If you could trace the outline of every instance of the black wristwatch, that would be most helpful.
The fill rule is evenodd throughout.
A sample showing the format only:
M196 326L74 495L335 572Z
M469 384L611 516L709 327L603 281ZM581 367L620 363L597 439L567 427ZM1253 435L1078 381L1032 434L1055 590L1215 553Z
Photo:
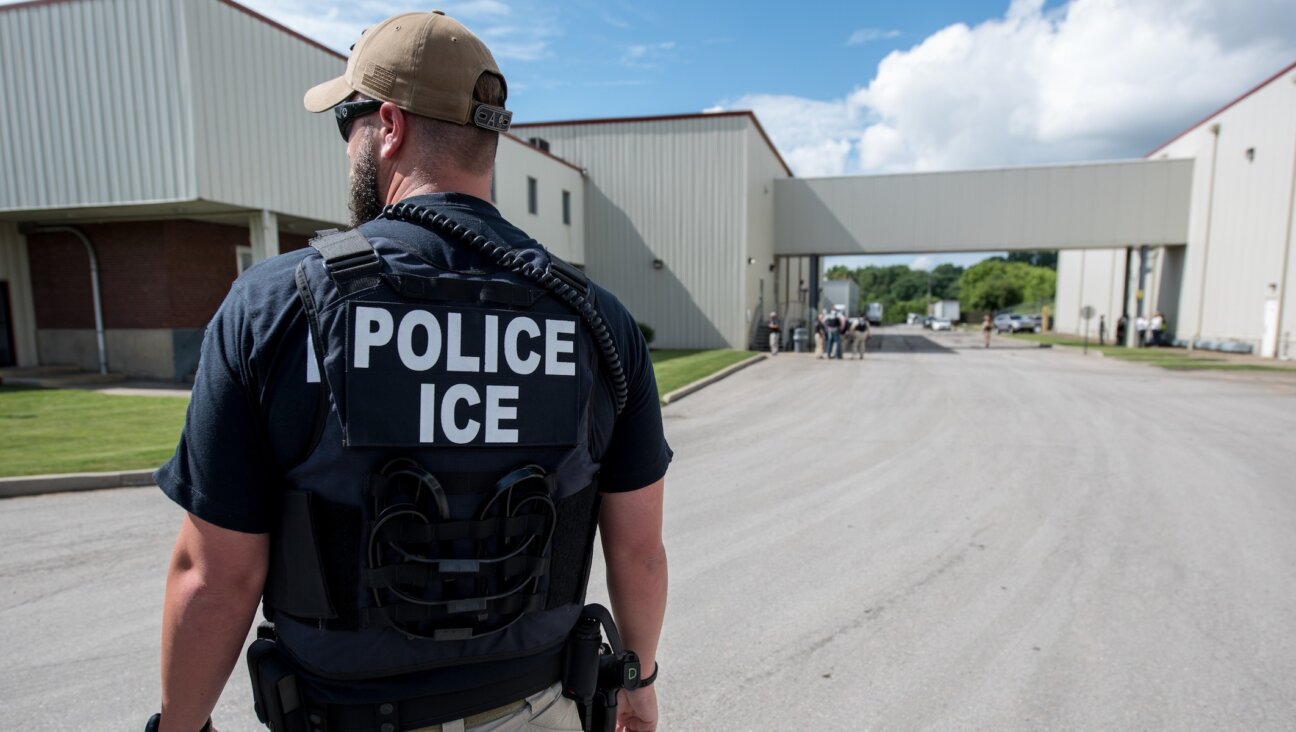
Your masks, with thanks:
M146 724L145 732L158 732L160 727L161 713L155 713ZM210 716L206 723L198 732L211 732L212 728L212 722Z

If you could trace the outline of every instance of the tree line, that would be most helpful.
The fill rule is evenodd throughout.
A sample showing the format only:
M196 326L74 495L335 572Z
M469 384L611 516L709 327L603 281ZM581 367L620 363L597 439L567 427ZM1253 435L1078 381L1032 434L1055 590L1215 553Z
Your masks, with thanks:
M995 312L1023 304L1045 303L1051 301L1055 295L1057 253L1050 251L1011 252L1005 257L994 257L967 268L946 263L927 271L912 269L906 265L870 266L852 270L840 265L829 268L824 276L830 280L854 279L859 287L861 309L871 302L882 302L886 323L902 323L910 312L925 314L930 303L942 300L959 300L963 311Z

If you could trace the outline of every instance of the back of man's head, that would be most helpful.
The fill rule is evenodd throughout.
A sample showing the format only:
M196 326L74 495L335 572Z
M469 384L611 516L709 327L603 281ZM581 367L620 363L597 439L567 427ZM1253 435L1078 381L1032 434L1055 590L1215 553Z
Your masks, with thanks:
M486 45L462 24L440 11L395 15L364 31L352 50L344 75L310 88L303 101L307 110L322 113L355 96L393 103L409 115L415 166L433 171L449 166L474 174L490 173L500 132L507 131L512 115L504 109L508 86Z

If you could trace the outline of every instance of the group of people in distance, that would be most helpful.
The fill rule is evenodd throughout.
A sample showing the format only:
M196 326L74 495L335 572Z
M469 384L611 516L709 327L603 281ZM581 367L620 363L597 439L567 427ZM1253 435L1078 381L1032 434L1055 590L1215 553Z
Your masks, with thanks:
M1135 347L1149 347L1165 345L1167 340L1168 322L1164 314L1160 311L1155 311L1150 318L1144 315L1138 315L1135 319ZM1125 315L1121 315L1117 320L1115 328L1115 344L1120 345L1125 343L1128 321ZM1099 317L1099 344L1106 344L1106 319L1104 315Z
M864 316L847 318L842 312L834 309L822 311L818 314L814 330L816 358L842 359L844 353L853 353L858 359L863 359L867 349L867 341L870 331L870 325ZM777 312L770 312L767 323L769 352L776 356L780 351L783 334L781 320Z
M845 353L852 353L859 359L864 359L870 327L866 317L860 316L847 318L843 312L835 309L819 313L815 327L815 358L842 359Z

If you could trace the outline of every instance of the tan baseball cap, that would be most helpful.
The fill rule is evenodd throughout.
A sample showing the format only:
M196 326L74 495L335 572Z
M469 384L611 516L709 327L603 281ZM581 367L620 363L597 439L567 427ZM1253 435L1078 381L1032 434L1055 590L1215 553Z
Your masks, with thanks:
M304 96L305 109L315 113L327 111L357 92L371 98L391 102L410 113L459 124L472 124L498 131L507 131L512 114L500 108L473 101L474 87L482 73L491 73L503 78L487 46L462 24L438 10L427 13L408 13L394 16L366 30L354 46L343 75L313 87Z

